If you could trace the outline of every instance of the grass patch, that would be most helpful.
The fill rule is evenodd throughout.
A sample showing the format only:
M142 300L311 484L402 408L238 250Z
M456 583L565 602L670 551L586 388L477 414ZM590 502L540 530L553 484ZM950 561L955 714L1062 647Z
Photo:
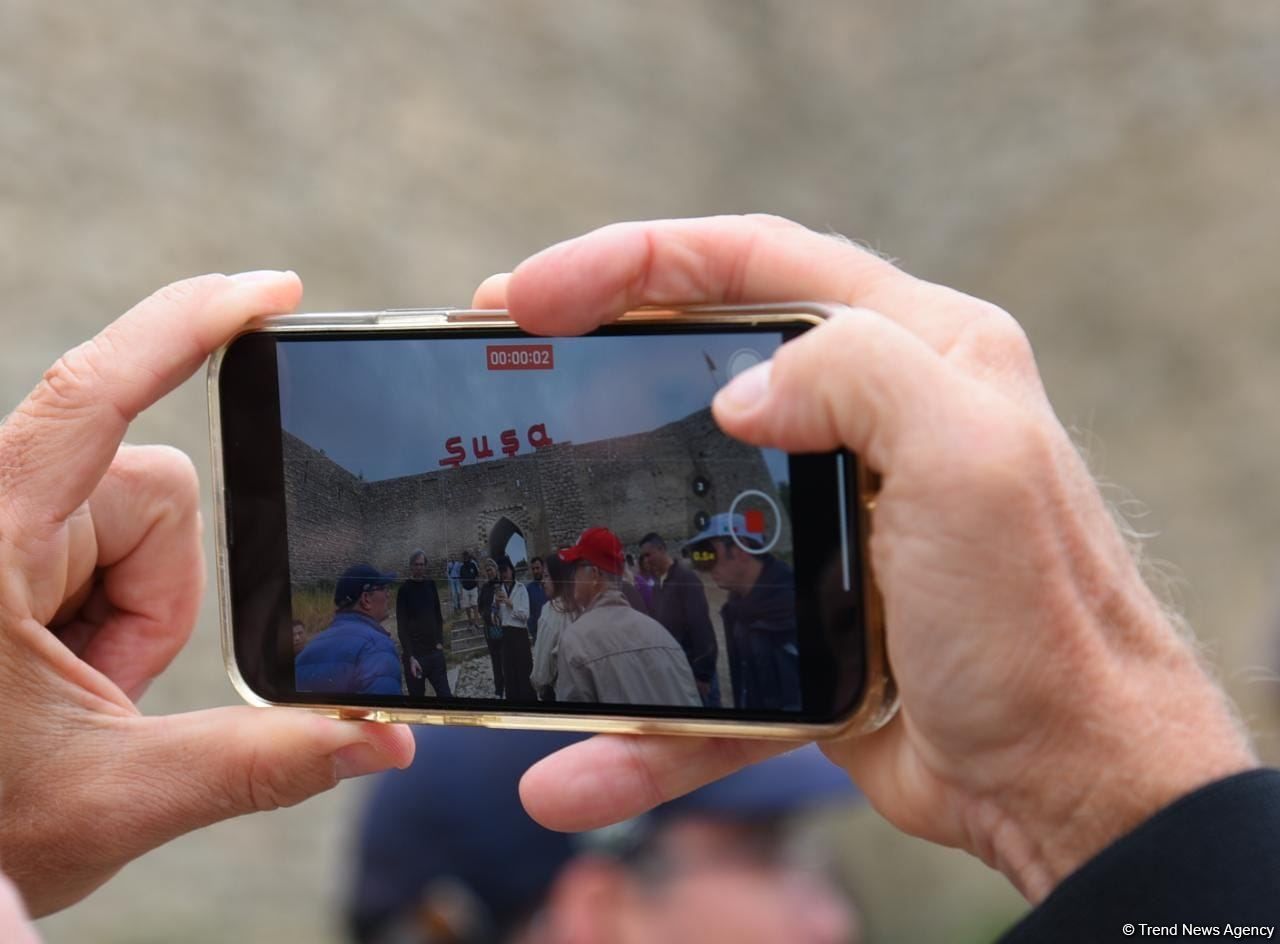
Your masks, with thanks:
M292 619L303 623L308 641L328 626L332 620L335 610L333 599L336 584L314 586L294 590L291 597Z

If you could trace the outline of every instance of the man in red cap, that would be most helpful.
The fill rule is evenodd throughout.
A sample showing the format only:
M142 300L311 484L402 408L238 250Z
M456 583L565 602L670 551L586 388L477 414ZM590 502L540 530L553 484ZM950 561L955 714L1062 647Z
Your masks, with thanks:
M558 654L557 700L621 704L698 706L702 703L687 657L678 642L659 622L632 608L623 593L624 549L618 538L606 528L592 527L582 533L576 545L558 552L562 561L573 566L572 593L583 614L561 632Z

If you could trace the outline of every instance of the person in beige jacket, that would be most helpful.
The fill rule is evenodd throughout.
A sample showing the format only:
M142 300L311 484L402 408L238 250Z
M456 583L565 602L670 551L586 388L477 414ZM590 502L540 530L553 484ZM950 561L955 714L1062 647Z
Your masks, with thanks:
M597 527L584 530L576 545L558 552L561 560L573 566L572 595L584 614L561 631L557 661L556 699L560 701L595 702L608 704L701 706L701 699L684 650L662 624L631 607L621 589L625 565L622 543L609 529Z
M558 669L558 658L560 637L564 629L576 619L578 612L572 596L572 565L565 563L555 554L546 559L546 569L542 579L546 600L539 617L536 636L533 648L533 667L531 681L540 699L545 702L554 701Z

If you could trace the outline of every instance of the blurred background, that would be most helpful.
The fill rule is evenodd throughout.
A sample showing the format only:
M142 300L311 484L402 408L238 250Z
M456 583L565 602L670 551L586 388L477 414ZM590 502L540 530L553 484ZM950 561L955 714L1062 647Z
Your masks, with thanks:
M1055 3L1051 0L864 3L768 0L577 2L165 2L0 0L0 330L0 411L12 408L57 356L158 286L193 273L289 266L306 281L305 310L468 304L474 285L545 245L617 219L764 210L868 242L913 272L998 302L1027 327L1058 414L1086 443L1098 474L1143 502L1152 555L1168 563L1185 610L1271 761L1280 759L1277 614L1280 610L1280 369L1279 265L1280 227L1280 6L1268 0ZM48 942L335 941L350 818L363 786L348 783L300 808L210 828L144 858L82 904L40 923ZM825 821L874 942L987 941L1025 909L1004 880L973 859L901 836L865 809ZM234 702L220 659L215 601L208 597L194 641L142 703L150 713ZM202 376L138 419L130 439L176 444L209 469Z

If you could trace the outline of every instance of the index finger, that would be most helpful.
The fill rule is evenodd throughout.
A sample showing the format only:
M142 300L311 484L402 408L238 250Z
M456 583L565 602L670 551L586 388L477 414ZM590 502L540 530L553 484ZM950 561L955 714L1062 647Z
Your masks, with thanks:
M26 527L38 529L57 525L87 499L111 462L132 419L191 375L210 353L230 339L253 318L291 310L301 297L301 282L293 272L248 272L237 276L208 275L176 283L158 291L102 330L97 336L63 355L44 375L37 387L0 426L0 488Z
M550 247L522 262L511 274L490 278L476 293L474 308L507 308L524 329L537 334L560 335L585 333L631 309L643 306L791 301L802 299L832 300L875 310L910 330L936 351L944 354L972 321L996 316L994 307L956 291L914 278L887 260L840 237L820 234L790 220L759 215L618 223Z

